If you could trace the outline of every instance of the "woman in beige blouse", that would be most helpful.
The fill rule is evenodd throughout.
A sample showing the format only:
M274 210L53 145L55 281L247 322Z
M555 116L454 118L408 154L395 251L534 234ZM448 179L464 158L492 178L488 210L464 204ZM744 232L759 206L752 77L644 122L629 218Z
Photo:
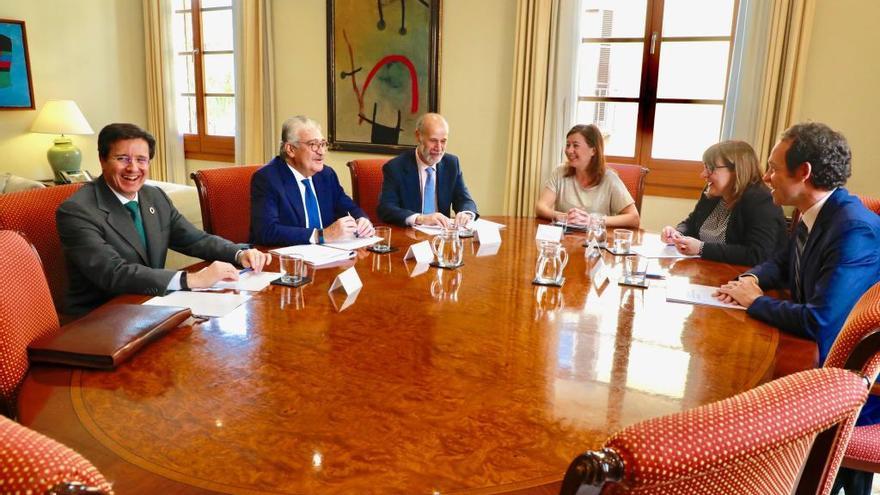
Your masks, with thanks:
M578 225L588 225L590 212L605 215L606 227L639 227L640 219L634 200L615 171L606 168L603 139L598 126L590 125L575 125L567 134L565 152L567 161L555 169L545 184L536 204L536 215L541 218Z

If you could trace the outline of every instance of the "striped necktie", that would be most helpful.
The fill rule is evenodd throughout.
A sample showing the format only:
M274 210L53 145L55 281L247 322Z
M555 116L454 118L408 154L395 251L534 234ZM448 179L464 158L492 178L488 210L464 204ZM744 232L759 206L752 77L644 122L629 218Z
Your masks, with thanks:
M796 241L795 264L794 274L795 288L795 292L794 297L795 301L801 303L805 302L803 296L803 291L801 277L801 266L804 249L808 238L809 233L804 221L799 221L796 231Z

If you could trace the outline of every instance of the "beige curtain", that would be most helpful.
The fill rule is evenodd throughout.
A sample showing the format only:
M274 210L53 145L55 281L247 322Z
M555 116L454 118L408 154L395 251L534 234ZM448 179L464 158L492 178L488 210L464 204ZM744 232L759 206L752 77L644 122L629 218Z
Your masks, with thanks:
M172 8L167 0L143 0L145 44L146 79L147 93L147 128L156 138L156 154L151 165L150 175L153 180L170 181L182 184L186 182L186 166L184 156L182 136L178 131L174 106L173 67L173 51L170 31Z
M273 50L271 28L271 6L269 0L245 0L234 3L235 28L236 102L236 139L235 160L237 164L263 164L276 154L275 131L274 104Z
M774 0L772 10L764 71L765 76L760 100L754 145L759 157L767 157L781 132L794 123L794 112L798 108L800 95L802 89L806 58L813 21L815 0Z
M535 199L539 191L542 161L549 75L551 67L551 38L559 0L518 0L514 71L514 82L509 147L507 156L508 178L504 207L506 215L521 216L530 216L534 214Z
M581 0L518 0L518 7L515 52L514 83L508 157L508 179L505 192L505 211L507 215L534 216L535 202L544 178L561 160L565 133L573 124L576 101L576 57L579 40L578 28Z

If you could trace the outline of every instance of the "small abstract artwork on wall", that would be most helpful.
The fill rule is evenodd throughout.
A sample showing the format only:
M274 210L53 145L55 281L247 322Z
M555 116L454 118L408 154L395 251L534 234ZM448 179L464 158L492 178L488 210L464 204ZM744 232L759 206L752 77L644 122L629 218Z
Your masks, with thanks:
M26 36L24 21L0 19L0 109L35 109Z
M328 136L332 149L393 154L414 147L415 120L423 113L437 110L438 67L439 63L440 0L328 0Z

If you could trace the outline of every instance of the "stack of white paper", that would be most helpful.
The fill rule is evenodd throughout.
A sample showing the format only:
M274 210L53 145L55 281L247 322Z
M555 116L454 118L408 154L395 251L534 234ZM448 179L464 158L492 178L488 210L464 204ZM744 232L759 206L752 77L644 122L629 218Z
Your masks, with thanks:
M214 284L212 288L225 288L250 291L260 291L267 287L273 280L277 279L283 275L278 272L265 272L257 273L253 271L246 271L239 275L239 279L235 281L220 281Z
M717 287L694 284L683 284L681 285L667 288L666 300L669 302L675 302L742 310L747 309L738 304L732 304L721 302L712 295L717 291Z
M228 293L218 293L187 291L177 291L165 296L152 298L142 304L144 305L185 307L190 308L194 316L222 317L229 313L249 299L248 295Z
M306 244L274 249L269 252L279 255L286 254L298 254L303 256L305 262L318 267L353 258L355 255L354 251L339 249L322 245L310 244Z
M382 238L375 236L360 238L356 238L349 240L325 243L324 246L338 249L349 250L353 250L358 249L372 245L382 240Z
M647 258L696 258L700 255L686 255L679 252L674 245L650 243L632 247L631 252Z

